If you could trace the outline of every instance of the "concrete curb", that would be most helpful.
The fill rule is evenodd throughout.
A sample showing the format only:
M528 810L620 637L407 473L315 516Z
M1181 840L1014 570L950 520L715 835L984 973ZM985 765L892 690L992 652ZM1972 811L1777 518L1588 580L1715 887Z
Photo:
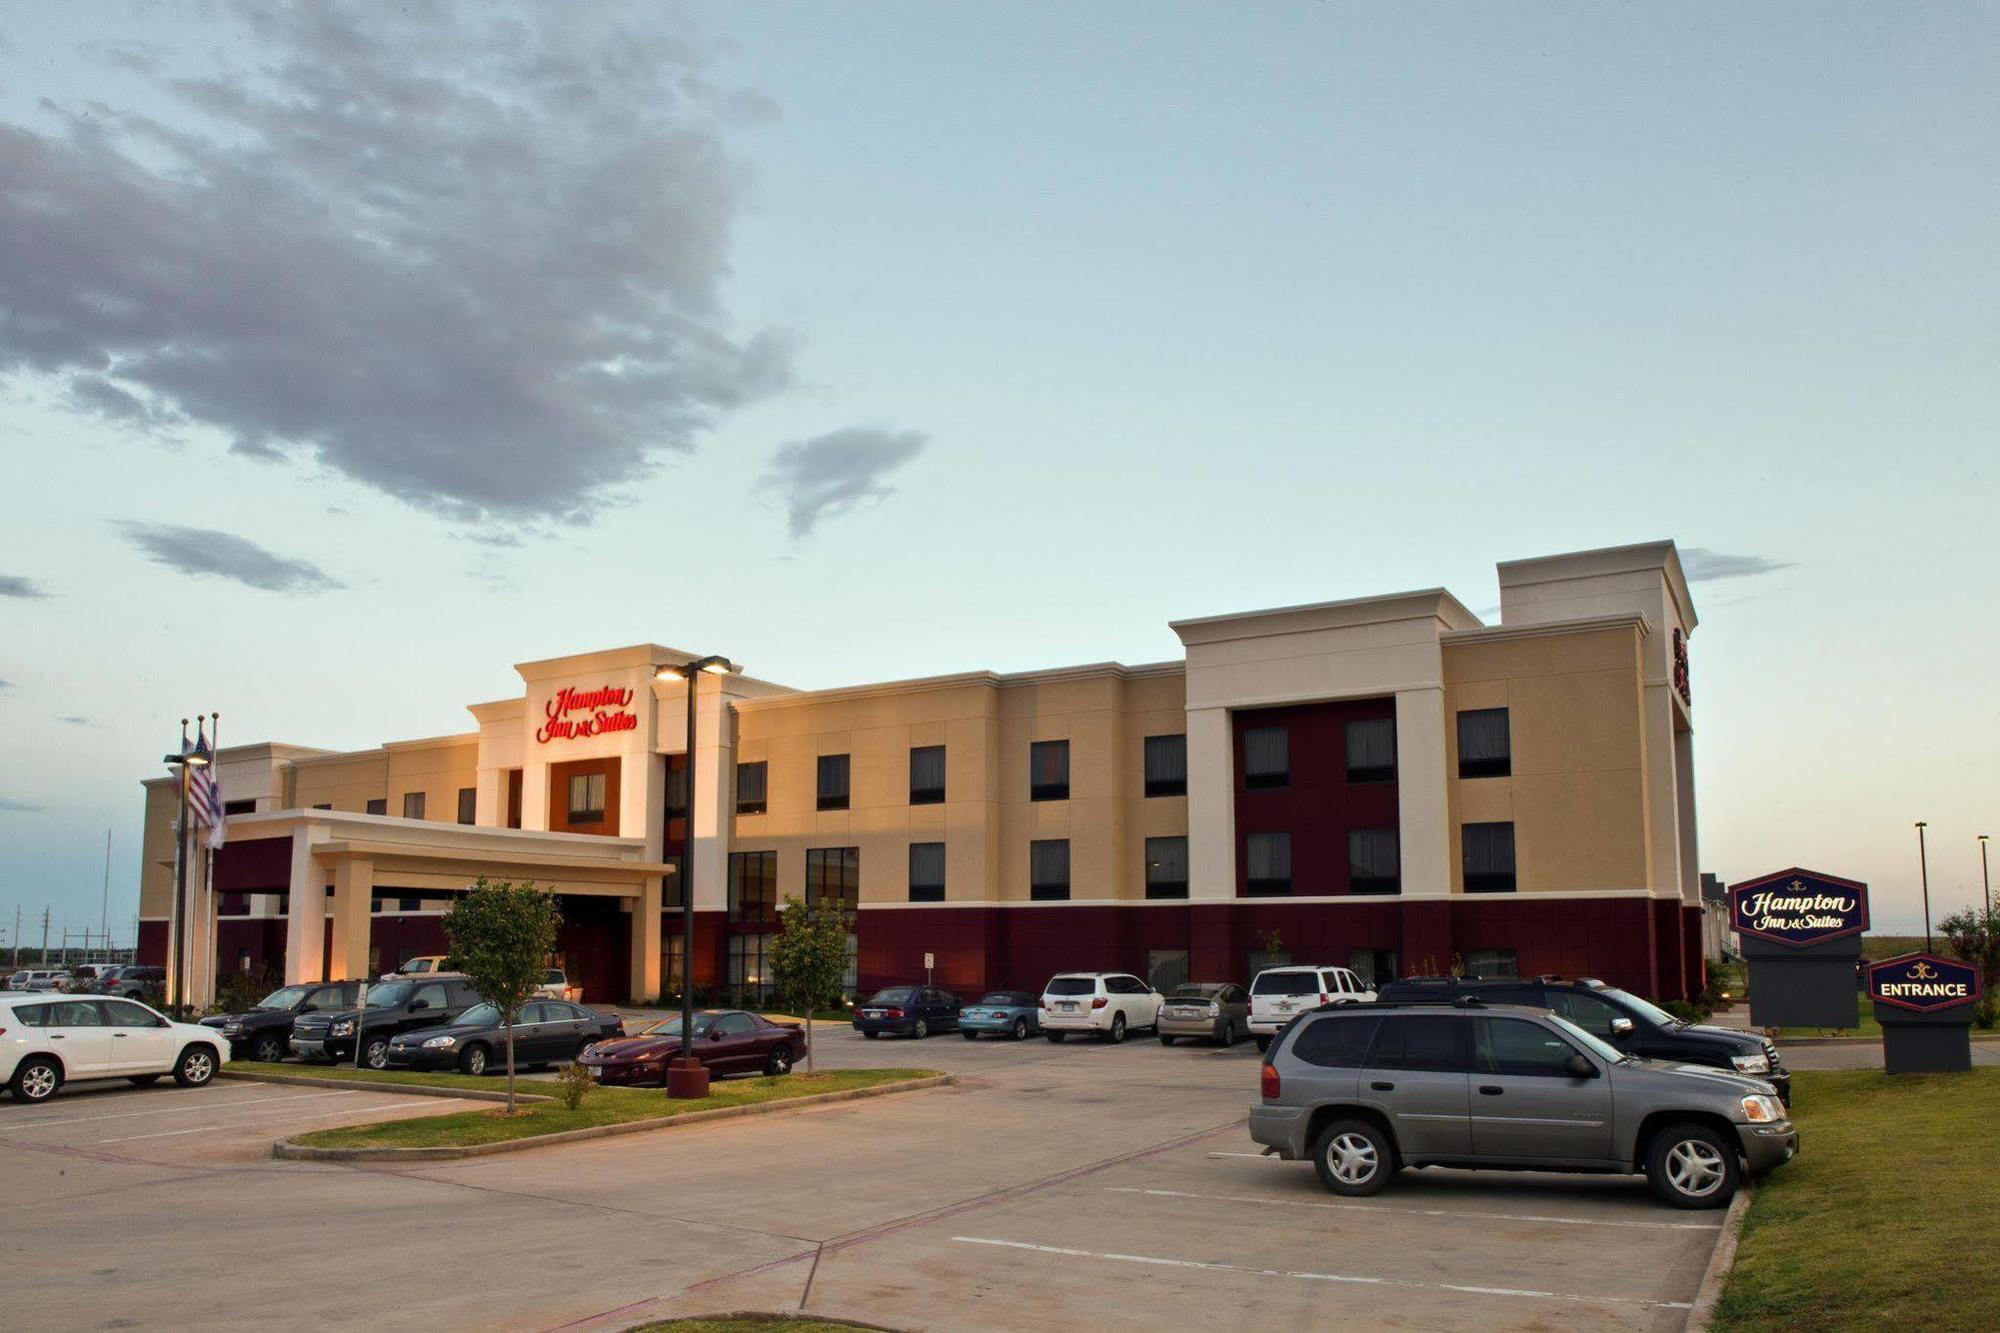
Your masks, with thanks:
M370 1089L411 1095L502 1102L507 1101L506 1092L373 1082L360 1079L345 1080L301 1075L284 1075L240 1073L225 1069L218 1072L218 1077L243 1081L347 1090ZM548 1102L556 1099L546 1094L517 1092L516 1102Z
M1782 1048L1797 1047L1833 1047L1878 1046L1883 1042L1881 1037L1854 1036L1850 1037L1794 1037L1778 1039L1776 1044ZM2000 1033L1988 1034L1974 1034L1969 1039L1975 1044L2000 1041Z
M529 1150L540 1147L671 1128L745 1116L776 1113L832 1103L946 1086L957 1081L950 1073L935 1076L741 1106L726 1107L489 1143L452 1147L398 1148L316 1148L281 1139L273 1144L272 1156L280 1160L334 1162L418 1162L451 1160Z
M1708 1333L1728 1275L1733 1267L1742 1225L1752 1199L1752 1190L1746 1183L1737 1193L1726 1212L1722 1226L1684 1327L1687 1333Z

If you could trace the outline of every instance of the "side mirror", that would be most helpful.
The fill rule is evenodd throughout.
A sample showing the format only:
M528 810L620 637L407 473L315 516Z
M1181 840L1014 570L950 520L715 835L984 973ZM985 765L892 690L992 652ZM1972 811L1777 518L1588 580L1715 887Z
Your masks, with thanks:
M1597 1073L1595 1066L1581 1054L1572 1053L1565 1062L1566 1073L1572 1078L1580 1079L1596 1077Z
M412 1001L409 1007L409 1012L415 1012L423 1010L428 1010L431 1006L428 1000L418 999Z
M1611 1033L1614 1038L1623 1038L1631 1036L1635 1030L1635 1023L1629 1017L1617 1016L1612 1019L1610 1025Z

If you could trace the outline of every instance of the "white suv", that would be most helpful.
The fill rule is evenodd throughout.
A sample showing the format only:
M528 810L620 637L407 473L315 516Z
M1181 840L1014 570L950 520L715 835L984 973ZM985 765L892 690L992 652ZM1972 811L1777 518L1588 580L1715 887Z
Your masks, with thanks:
M1265 969L1252 982L1249 1026L1260 1052L1267 1050L1272 1038L1296 1016L1328 1003L1343 1004L1375 1001L1377 992L1362 983L1358 976L1347 968L1330 966L1288 966Z
M8 994L0 997L0 1078L19 1102L43 1102L69 1080L123 1077L142 1087L169 1073L183 1087L205 1086L231 1057L228 1043L215 1028L173 1022L138 1001L111 997Z
M1120 973L1060 973L1047 983L1040 998L1039 1021L1043 1033L1052 1042L1060 1043L1071 1033L1094 1035L1120 1043L1130 1029L1143 1028L1157 1032L1162 996L1138 977Z

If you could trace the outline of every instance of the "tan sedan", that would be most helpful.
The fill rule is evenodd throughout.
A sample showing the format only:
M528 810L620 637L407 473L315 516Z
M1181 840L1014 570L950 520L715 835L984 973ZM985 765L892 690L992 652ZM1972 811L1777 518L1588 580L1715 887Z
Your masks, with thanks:
M1158 1033L1161 1044L1170 1046L1180 1037L1206 1039L1227 1047L1249 1031L1249 996L1242 987L1232 983L1186 983L1173 989L1165 999L1159 1012Z

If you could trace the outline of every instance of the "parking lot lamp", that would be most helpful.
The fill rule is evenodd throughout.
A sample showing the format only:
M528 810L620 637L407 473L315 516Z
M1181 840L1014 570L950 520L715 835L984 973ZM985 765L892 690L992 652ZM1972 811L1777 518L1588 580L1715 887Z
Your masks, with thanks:
M1993 911L1987 853L1988 835L1982 834L1977 836L1981 854L1982 878L1986 909L1989 919Z
M696 693L701 674L727 675L742 669L724 656L710 655L675 666L661 666L657 678L678 677L686 682L686 705L684 822L686 827L679 876L682 905L681 989L682 993L681 1054L668 1065L668 1097L700 1099L708 1094L708 1073L693 1049L694 1009L692 987L694 917L691 866L695 828L695 779Z
M1927 826L1926 821L1916 821L1915 826L1919 836L1920 870L1924 916L1925 920L1926 952L1932 952L1934 948L1932 939L1931 918L1928 894L1927 858L1924 831Z

